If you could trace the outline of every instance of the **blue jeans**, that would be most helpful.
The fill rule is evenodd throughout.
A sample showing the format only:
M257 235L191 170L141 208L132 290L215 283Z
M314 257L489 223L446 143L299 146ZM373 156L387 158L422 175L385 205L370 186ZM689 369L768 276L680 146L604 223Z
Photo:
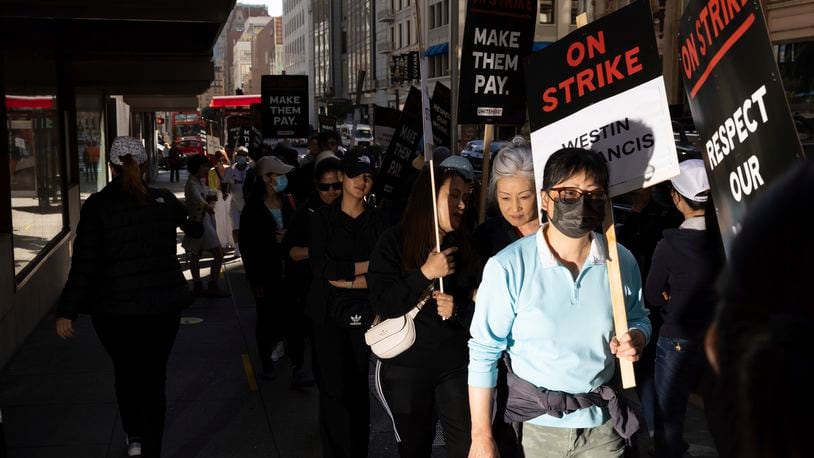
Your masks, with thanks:
M703 337L690 339L659 337L656 350L655 373L656 406L655 413L655 448L657 457L681 457L685 449L683 437L686 409L691 390L696 386L704 369L704 358Z

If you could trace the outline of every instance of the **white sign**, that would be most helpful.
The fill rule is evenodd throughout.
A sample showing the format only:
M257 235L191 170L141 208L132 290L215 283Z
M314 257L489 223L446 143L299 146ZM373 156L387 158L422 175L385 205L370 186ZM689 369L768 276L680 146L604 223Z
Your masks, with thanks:
M551 154L562 148L573 147L588 149L601 155L607 162L609 170L609 195L613 197L667 180L679 174L678 162L663 78L659 77L611 97L599 101L573 114L534 131L531 135L537 189L542 189L543 168Z

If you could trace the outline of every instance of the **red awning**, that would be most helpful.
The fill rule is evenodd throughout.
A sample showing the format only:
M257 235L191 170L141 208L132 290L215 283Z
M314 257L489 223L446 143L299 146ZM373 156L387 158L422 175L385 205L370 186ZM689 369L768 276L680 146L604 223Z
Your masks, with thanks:
M5 96L6 109L54 109L54 97L50 96Z
M261 95L237 95L235 96L216 96L212 98L209 107L212 108L226 108L249 107L253 104L257 104L261 102Z

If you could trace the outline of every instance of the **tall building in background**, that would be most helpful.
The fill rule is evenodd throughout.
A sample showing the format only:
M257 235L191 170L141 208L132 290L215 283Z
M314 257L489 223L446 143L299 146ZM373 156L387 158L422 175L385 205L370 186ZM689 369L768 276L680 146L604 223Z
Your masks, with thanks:
M348 94L353 102L357 96L356 90L359 83L358 79L361 71L366 72L361 90L360 104L362 105L362 112L363 118L367 118L368 106L375 103L376 73L375 45L376 37L375 0L347 0L347 10L344 16L344 26L347 43L346 52L346 58L342 60L347 63Z
M273 18L266 16L256 16L249 18L245 21L243 31L233 49L233 65L232 69L235 88L240 88L246 93L250 92L249 82L251 78L251 73L253 61L253 41L268 25L273 31Z
M342 59L347 44L342 32L342 7L348 0L341 1L323 0L313 0L312 5L313 32L314 40L314 57L313 61L314 75L314 88L317 110L321 113L326 112L328 105L337 99L347 99L348 93Z
M309 79L309 123L315 127L314 82L314 44L312 6L312 0L283 0L283 24L284 70L286 74L297 75L307 75Z
M234 94L235 88L239 88L242 82L234 80L235 73L233 68L234 58L234 46L240 38L243 33L246 21L249 17L264 16L268 17L268 8L264 5L249 5L241 3L237 3L231 13L222 31L223 43L223 69L224 91L225 95L230 95Z
M282 74L284 68L283 63L284 58L282 28L283 30L283 17L274 17L256 34L252 40L251 51L251 69L250 82L243 88L246 88L246 93L260 94L261 90L261 77L268 74L277 75Z

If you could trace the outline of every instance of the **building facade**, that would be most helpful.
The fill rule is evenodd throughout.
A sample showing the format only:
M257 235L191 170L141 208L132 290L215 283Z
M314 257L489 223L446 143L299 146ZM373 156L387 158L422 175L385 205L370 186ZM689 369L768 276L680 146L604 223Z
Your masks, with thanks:
M284 69L283 35L282 31L283 27L283 21L282 17L274 17L253 38L251 43L251 65L250 80L246 87L246 94L260 94L261 90L261 81L262 75L278 75L283 73Z
M248 18L258 16L264 16L268 17L268 8L264 5L250 5L238 3L233 9L222 31L223 43L224 49L223 56L224 66L223 70L224 80L224 95L231 95L235 93L235 89L240 87L242 80L235 80L235 73L232 67L234 62L234 49L235 43L239 40L243 33L245 28L245 24Z

